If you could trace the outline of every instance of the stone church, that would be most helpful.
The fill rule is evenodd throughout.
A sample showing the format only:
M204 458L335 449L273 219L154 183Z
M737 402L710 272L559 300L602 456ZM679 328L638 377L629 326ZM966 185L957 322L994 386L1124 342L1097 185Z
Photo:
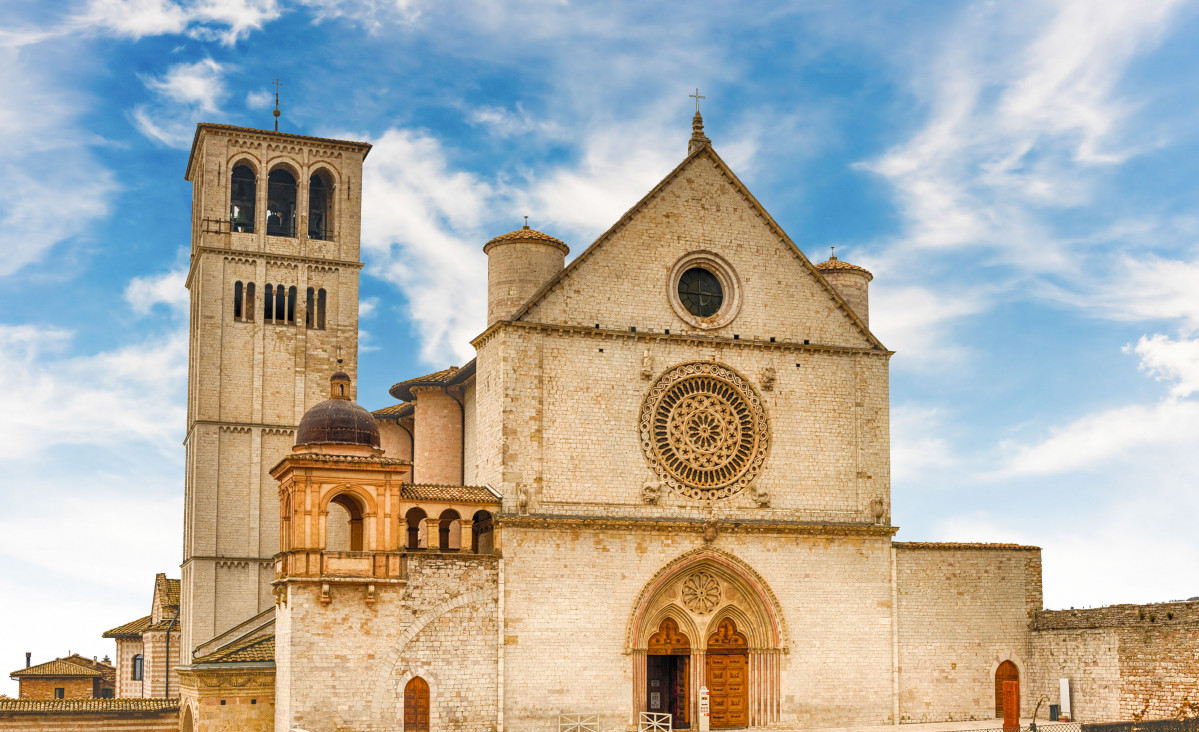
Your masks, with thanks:
M1036 664L1035 621L1042 609L1040 550L1023 545L899 543L891 518L888 365L892 352L869 330L869 271L834 257L815 264L789 237L713 149L697 112L686 156L665 178L567 266L568 244L527 226L480 243L488 259L487 326L472 342L477 357L468 363L395 383L392 404L372 413L359 405L356 386L362 170L371 145L215 124L199 124L185 174L193 186L184 558L181 581L181 729L186 730L511 730L556 730L561 715L596 715L602 730L636 730L642 713L669 714L674 729L697 729L700 688L709 690L712 728L784 729L986 719L1002 715L1004 682L1017 682L1015 702L1029 713L1041 692L1057 698L1059 668Z

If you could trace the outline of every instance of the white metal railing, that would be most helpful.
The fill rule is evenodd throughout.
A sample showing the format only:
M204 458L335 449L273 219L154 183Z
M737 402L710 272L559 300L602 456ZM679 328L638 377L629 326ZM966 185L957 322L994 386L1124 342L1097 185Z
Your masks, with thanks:
M659 713L641 712L639 721L638 732L672 732L672 715L668 713Z
M560 714L558 720L558 732L599 732L599 714Z

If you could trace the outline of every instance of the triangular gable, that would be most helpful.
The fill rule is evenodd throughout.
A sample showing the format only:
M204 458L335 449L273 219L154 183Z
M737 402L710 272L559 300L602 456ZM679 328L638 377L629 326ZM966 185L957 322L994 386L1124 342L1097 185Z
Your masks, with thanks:
M518 321L525 320L555 290L582 268L608 242L631 222L668 188L674 181L699 159L708 158L765 223L769 229L799 262L801 266L837 305L840 310L872 348L886 351L884 346L834 288L814 266L782 228L709 144L703 144L690 154L639 201L560 272L548 281L511 319Z

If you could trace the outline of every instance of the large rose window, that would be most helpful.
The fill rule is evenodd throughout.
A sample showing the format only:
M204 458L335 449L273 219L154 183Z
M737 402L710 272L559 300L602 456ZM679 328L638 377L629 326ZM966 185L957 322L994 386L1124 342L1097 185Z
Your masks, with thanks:
M713 363L691 363L676 367L661 377L649 392L641 410L640 430L643 450L662 480L677 492L698 499L715 499L728 497L741 491L758 475L769 450L770 435L766 416L760 397L740 375L728 368Z

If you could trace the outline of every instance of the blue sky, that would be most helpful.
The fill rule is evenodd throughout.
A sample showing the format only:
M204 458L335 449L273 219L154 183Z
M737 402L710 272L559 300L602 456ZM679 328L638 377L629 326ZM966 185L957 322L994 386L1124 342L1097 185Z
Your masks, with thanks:
M0 431L0 672L18 668L27 649L41 660L71 652L112 653L99 632L147 613L154 571L177 576L181 553L187 255L190 190L182 174L196 121L269 127L273 78L282 79L283 131L372 141L365 181L360 396L368 407L383 406L393 381L470 358L469 340L484 324L485 240L529 221L580 251L684 157L697 85L714 145L810 258L824 260L829 249L872 270L871 316L874 332L898 354L892 359L893 515L902 539L1014 541L1043 546L1046 605L1056 607L1173 600L1198 595L1199 333L1199 21L1195 3L1176 1L645 3L209 0L17 0L0 6L0 174ZM0 693L16 693L5 674Z

